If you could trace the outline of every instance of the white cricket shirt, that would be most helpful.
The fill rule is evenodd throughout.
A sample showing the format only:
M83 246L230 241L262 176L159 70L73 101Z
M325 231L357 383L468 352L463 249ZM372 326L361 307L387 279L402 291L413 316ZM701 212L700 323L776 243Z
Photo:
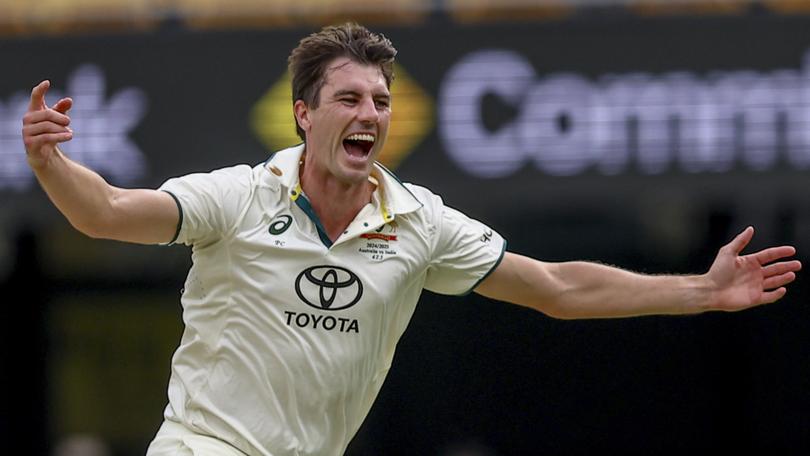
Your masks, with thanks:
M444 205L440 198L424 188L400 182L379 164L371 175L377 183L372 202L364 207L344 233L333 244L324 233L299 184L299 162L305 146L301 145L275 153L267 162L252 168L244 165L171 179L160 188L175 196L182 213L175 242L192 246L192 264L182 296L184 335L173 357L165 417L201 434L214 436L251 456L316 455L341 455L368 413L390 368L396 345L409 322L423 288L442 294L467 294L501 261L506 241L492 229Z

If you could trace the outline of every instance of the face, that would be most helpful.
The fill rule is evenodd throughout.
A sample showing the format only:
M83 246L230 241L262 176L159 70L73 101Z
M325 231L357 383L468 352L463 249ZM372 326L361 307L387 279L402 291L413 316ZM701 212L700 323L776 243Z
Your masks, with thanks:
M372 169L374 161L382 149L387 135L391 112L391 96L381 70L375 66L358 63L346 57L341 57L332 61L327 67L324 84L319 93L319 106L315 108L309 107L301 100L296 101L294 107L296 117L301 128L306 132L307 168L314 167L317 173L333 177L346 184L365 183Z

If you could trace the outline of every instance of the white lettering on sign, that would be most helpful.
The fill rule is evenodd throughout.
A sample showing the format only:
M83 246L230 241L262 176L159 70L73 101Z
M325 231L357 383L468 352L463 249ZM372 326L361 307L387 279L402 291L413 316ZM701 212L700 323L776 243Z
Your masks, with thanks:
M68 78L66 94L54 87L47 93L46 102L50 106L65 95L74 98L74 107L69 113L74 136L71 141L61 144L60 148L73 159L98 172L117 184L128 184L144 177L146 169L146 158L128 135L138 124L146 113L147 99L145 93L137 88L125 88L105 99L106 82L102 70L94 64L85 64L76 69ZM34 183L34 177L27 164L21 133L23 116L29 104L30 92L19 92L12 94L6 103L0 102L0 189L28 190Z
M439 96L439 135L448 154L460 168L477 177L492 178L508 176L530 163L545 174L570 177L592 169L609 176L634 170L643 174L657 174L672 170L690 173L726 172L735 167L757 171L771 170L781 162L795 169L810 168L810 51L806 56L802 70L781 69L765 73L749 70L711 72L703 77L693 72L680 71L657 75L649 73L606 74L593 81L576 73L557 73L539 77L528 60L516 52L505 50L483 50L466 55L449 70L441 86ZM517 115L498 127L487 127L483 120L485 96L492 96L517 111Z

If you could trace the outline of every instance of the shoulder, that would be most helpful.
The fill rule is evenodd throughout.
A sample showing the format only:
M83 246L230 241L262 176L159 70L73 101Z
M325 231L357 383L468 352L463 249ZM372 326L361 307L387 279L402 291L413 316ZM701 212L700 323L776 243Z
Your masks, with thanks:
M246 164L239 164L213 170L208 174L214 179L237 186L248 186L264 173L267 173L262 163L254 166Z
M422 205L422 210L430 211L434 210L439 206L443 205L443 201L440 195L435 193L426 187L408 182L403 182L402 186L413 195L415 199L419 201Z
M163 189L175 189L179 187L187 189L196 189L200 191L211 191L216 189L223 190L245 190L251 187L254 182L260 177L262 165L258 165L254 167L246 164L240 164L221 168L206 172L195 172L180 176L168 179L162 186Z
M424 186L404 182L403 186L411 192L417 200L421 203L422 207L414 213L422 217L427 221L434 225L441 225L443 220L451 214L459 212L451 206L447 204L441 195Z

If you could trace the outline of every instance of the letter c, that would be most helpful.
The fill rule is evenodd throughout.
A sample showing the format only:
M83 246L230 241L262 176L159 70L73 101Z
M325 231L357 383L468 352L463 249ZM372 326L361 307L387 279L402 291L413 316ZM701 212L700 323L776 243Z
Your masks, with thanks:
M530 63L522 56L514 52L505 50L484 50L468 54L449 70L439 91L439 137L443 141L445 149L458 166L473 175L484 178L502 177L514 173L523 165L526 157L518 140L517 124L506 125L494 132L488 131L483 124L481 113L481 101L485 94L495 94L509 104L520 107L536 78L536 73Z

